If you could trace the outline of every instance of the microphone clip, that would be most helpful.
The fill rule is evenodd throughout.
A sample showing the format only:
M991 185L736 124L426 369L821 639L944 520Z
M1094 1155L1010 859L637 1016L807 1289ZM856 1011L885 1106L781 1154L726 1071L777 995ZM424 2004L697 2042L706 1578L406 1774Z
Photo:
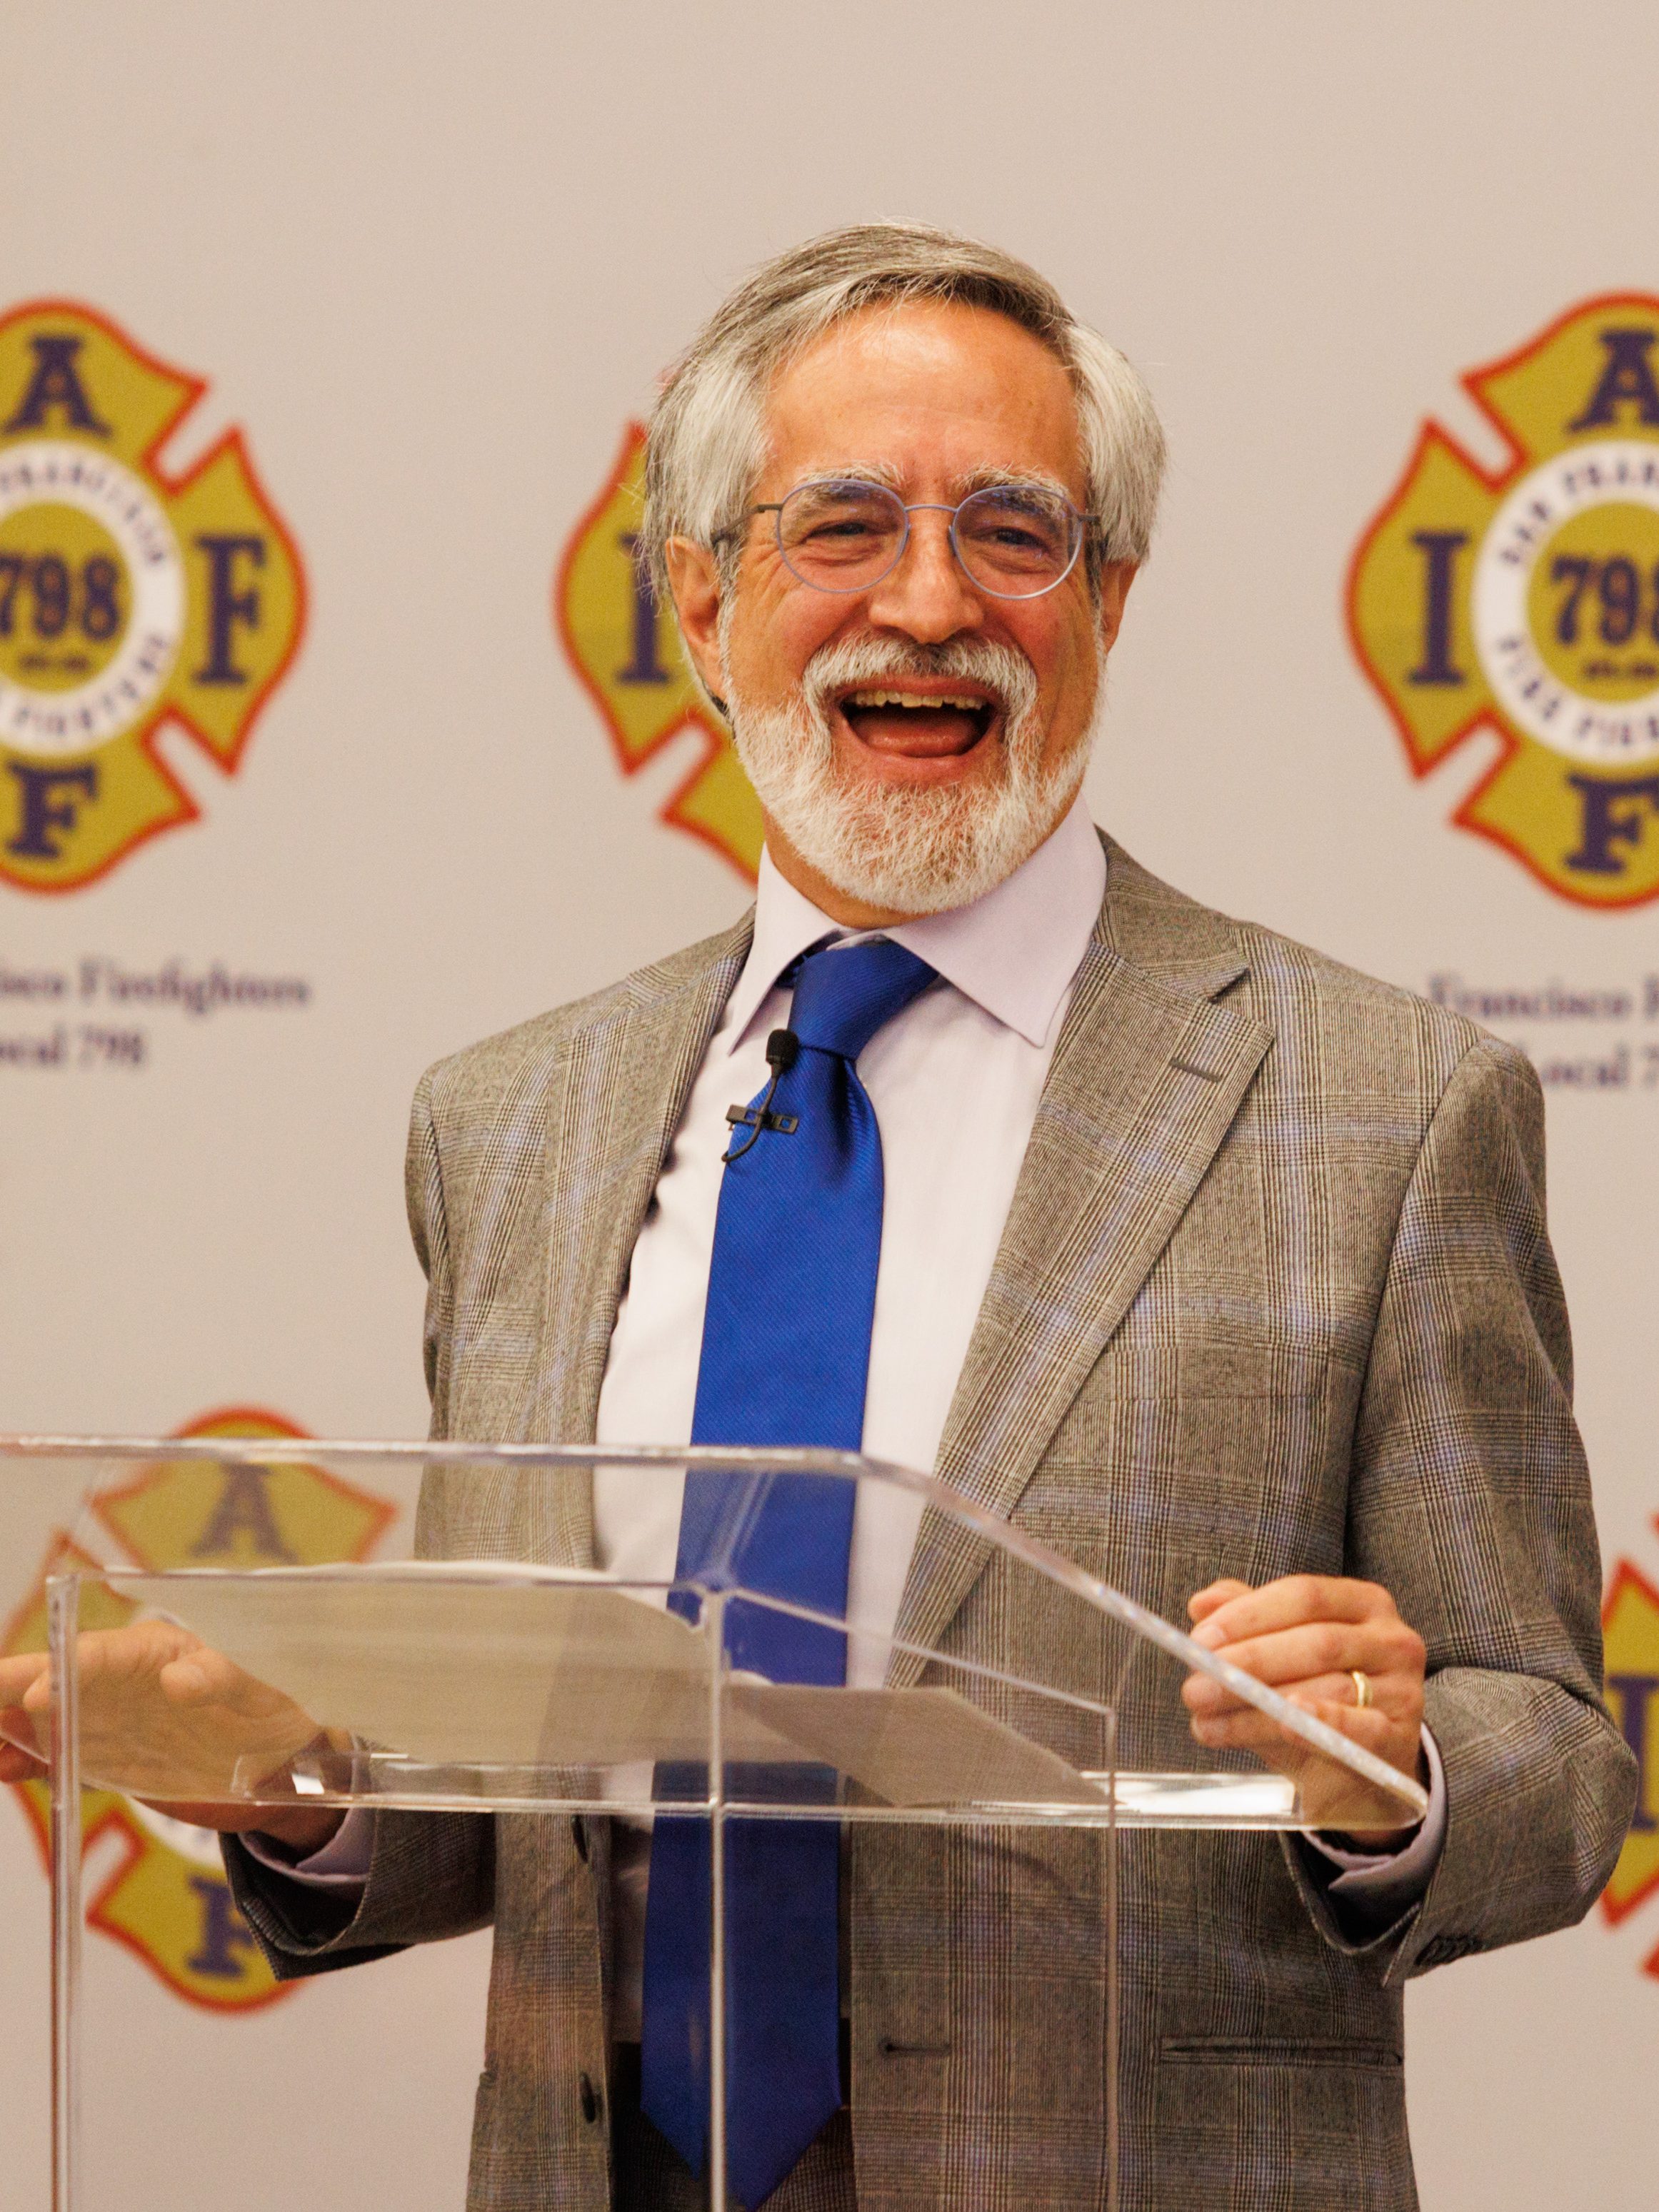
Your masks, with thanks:
M781 1077L796 1064L801 1048L799 1037L788 1028L773 1030L767 1039L766 1057L771 1073L767 1088L758 1105L729 1107L726 1115L728 1124L747 1129L746 1139L729 1148L721 1157L724 1165L742 1158L754 1146L763 1129L793 1135L799 1128L799 1117L770 1110L770 1103Z

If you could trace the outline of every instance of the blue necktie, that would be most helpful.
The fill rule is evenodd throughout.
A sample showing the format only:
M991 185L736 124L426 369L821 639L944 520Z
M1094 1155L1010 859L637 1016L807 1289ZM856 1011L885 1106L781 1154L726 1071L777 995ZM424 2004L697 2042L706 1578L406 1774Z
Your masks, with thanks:
M765 1122L738 1126L720 1187L691 1440L860 1449L883 1211L882 1146L873 1109L853 1065L872 1037L933 981L934 970L890 939L811 954L799 964L789 1024L801 1049L772 1089ZM748 1820L726 1827L727 2166L732 2192L754 2212L840 2106L838 1948L839 1837L835 1822ZM646 1935L642 2106L696 2172L707 2161L710 1878L708 1823L658 1814L652 1851ZM855 1486L806 1476L774 1475L730 1573L741 1586L842 1617L846 1604ZM731 1605L725 1638L731 1663L780 1680L838 1685L846 1678L843 1635L753 1607ZM707 1575L745 1486L740 1478L693 1470L687 1480L676 1571L682 1579ZM793 1787L829 1791L834 1781L823 1770L793 1770ZM675 1609L695 1615L696 1599L675 1595ZM684 1779L701 1796L702 1774Z

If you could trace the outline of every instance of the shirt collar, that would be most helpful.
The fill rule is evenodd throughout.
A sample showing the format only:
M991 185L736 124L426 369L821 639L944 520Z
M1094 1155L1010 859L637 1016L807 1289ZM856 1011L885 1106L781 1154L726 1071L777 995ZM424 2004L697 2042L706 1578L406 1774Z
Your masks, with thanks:
M972 904L903 923L882 933L930 963L953 987L1035 1046L1044 1043L1094 931L1105 890L1106 856L1080 794L1057 829L1010 877ZM739 1046L782 971L813 944L847 933L784 878L765 851L761 860L752 946L725 1013L724 1041L729 1052Z

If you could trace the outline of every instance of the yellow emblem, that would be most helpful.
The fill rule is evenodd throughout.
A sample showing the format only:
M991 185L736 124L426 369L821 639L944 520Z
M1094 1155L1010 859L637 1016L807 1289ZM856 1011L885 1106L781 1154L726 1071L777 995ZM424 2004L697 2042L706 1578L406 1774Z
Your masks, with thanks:
M134 1482L94 1498L93 1510L125 1562L155 1571L185 1566L251 1567L353 1560L366 1558L395 1515L395 1506L317 1468L286 1465L267 1468L182 1460L146 1467ZM232 1899L215 1837L107 1790L88 1790L83 1802L85 1850L98 1858L114 1846L114 1869L96 1879L88 1907L88 1923L125 1945L178 1995L211 2009L244 2011L270 2003L301 1985L276 1983ZM40 1650L46 1646L45 1580L65 1560L95 1573L100 1563L64 1535L52 1545L33 1591L0 1638L3 1651ZM191 1437L293 1437L304 1432L269 1412L234 1408L205 1417L179 1433ZM133 1609L95 1582L83 1590L82 1620L86 1628L117 1626ZM48 1799L43 1784L15 1784L46 1859L49 1838Z
M1504 752L1454 818L1507 848L1556 893L1593 908L1626 907L1659 896L1659 298L1631 293L1592 300L1571 310L1514 355L1466 376L1464 386L1503 437L1512 459L1492 476L1434 422L1425 423L1406 474L1362 541L1352 574L1349 608L1355 650L1396 720L1415 774L1425 774L1480 725L1498 732Z
M155 456L205 390L203 381L152 358L107 319L82 305L48 301L0 315L0 878L30 891L72 890L101 875L145 838L196 817L198 810L152 742L165 720L179 722L228 774L235 769L256 716L292 659L303 625L303 585L298 555L234 429L182 477L163 474Z
M596 502L576 526L562 557L554 590L554 619L573 665L600 710L624 775L633 775L678 734L693 730L700 739L696 763L664 805L660 818L712 844L752 884L757 872L762 842L760 810L726 730L703 702L684 662L671 614L657 607L636 552L643 487L646 433L637 422L627 429L615 466Z

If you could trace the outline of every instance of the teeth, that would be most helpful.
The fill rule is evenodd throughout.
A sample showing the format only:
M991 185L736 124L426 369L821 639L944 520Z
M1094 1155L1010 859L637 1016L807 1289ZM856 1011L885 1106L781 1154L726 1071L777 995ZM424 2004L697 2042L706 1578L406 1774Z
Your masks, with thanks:
M921 696L894 690L871 690L854 693L844 703L859 709L873 709L890 706L915 710L925 710L948 708L973 712L982 710L988 702L982 698L967 695L934 695Z

